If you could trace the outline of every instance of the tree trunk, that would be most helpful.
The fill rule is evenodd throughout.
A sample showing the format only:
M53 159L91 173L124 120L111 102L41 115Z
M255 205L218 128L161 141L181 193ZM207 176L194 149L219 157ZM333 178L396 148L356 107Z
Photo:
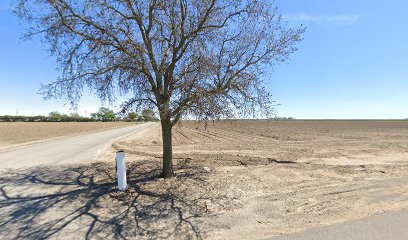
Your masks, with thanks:
M163 165L161 177L166 178L170 178L174 176L173 166L172 159L172 126L170 121L171 120L166 118L161 120L162 133L163 149Z

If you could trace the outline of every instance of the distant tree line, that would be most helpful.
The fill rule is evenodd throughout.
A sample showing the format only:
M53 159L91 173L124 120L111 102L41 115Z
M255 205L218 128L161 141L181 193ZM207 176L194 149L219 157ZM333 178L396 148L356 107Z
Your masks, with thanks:
M53 111L48 114L48 116L39 115L37 116L16 116L8 115L0 116L0 122L106 122L121 121L132 122L155 121L159 121L155 114L153 110L149 109L145 109L139 114L135 112L130 112L126 114L117 114L112 110L105 107L101 107L96 113L90 113L91 117L87 117L81 116L77 113L72 113L68 115L60 113L57 111Z
M279 116L271 118L269 119L271 120L296 120L292 117L277 117Z

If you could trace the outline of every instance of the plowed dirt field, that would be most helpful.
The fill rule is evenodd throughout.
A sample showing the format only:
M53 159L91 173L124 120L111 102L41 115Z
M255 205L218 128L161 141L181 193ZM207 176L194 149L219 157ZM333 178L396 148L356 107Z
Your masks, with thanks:
M65 136L71 136L77 134L89 133L90 132L110 129L134 125L136 123L120 122L0 122L0 150L22 145L28 143L50 139Z
M216 216L208 216L200 226L210 239L261 239L265 237L303 230L312 227L345 221L387 211L408 207L408 121L223 121L211 122L206 124L190 121L176 126L173 132L174 152L178 175L183 175L194 169L202 169L202 175L211 187L211 191L207 192L209 199L229 199L227 206L224 210L217 208ZM136 135L116 144L115 149L126 149L131 159L150 159L159 165L161 154L161 131L159 125L143 134ZM212 205L220 206L216 201L209 201L206 206L210 209Z
M0 238L9 239L23 238L28 239L215 239L263 239L329 224L341 222L408 207L408 121L260 121L220 121L212 123L183 122L173 129L175 179L163 179L158 177L161 171L161 134L160 125L156 124L116 142L109 150L100 155L100 161L90 164L55 165L3 170L0 175ZM116 191L115 151L119 149L125 149L129 189L123 192Z

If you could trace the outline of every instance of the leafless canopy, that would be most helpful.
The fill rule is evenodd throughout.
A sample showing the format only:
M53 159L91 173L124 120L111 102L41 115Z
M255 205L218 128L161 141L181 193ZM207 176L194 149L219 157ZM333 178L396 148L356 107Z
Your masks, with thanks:
M58 57L62 72L61 77L56 81L43 87L44 94L50 97L64 97L75 103L80 97L84 87L92 88L103 100L112 100L117 93L132 97L123 106L125 110L134 106L148 105L157 107L161 119L171 119L171 125L175 124L181 116L191 114L201 117L215 117L240 112L248 112L261 109L267 110L270 105L269 94L265 91L261 78L266 66L285 61L296 48L295 44L300 41L304 28L289 28L282 19L273 1L267 0L140 0L20 0L16 11L19 16L31 22L33 27L29 32L27 38L40 33L50 45L52 53Z

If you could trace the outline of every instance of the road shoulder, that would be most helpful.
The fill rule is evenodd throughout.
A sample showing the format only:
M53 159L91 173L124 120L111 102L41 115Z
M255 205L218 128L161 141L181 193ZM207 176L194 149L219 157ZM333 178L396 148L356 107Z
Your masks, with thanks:
M328 226L313 228L308 230L280 237L268 238L270 240L306 240L310 239L317 240L324 240L328 239L333 240L342 240L346 239L351 240L404 240L408 239L408 209L403 209L401 210L375 215L360 219L348 221L343 223L328 225Z

